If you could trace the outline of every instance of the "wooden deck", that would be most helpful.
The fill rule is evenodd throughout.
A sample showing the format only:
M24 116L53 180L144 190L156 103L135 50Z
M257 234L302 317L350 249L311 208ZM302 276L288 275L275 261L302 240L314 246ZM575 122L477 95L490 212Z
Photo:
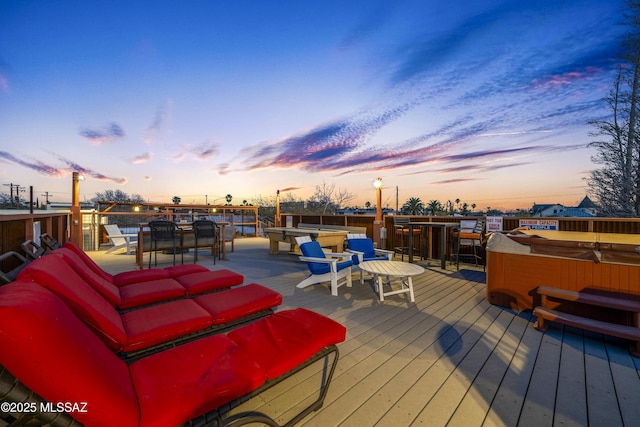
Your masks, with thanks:
M410 303L407 294L388 297L383 303L378 301L369 281L361 286L355 273L353 288L340 287L338 297L331 297L327 284L298 289L294 286L307 276L306 267L290 254L269 255L269 240L265 238L249 238L236 240L236 250L214 266L210 256L199 255L199 263L212 269L229 268L244 274L246 283L257 282L283 293L283 308L306 307L330 317L347 327L347 340L339 346L340 360L324 406L298 424L305 426L573 426L637 426L640 419L640 360L630 356L625 341L555 325L544 334L534 330L532 314L490 305L485 298L485 272L474 267L440 269L436 261L425 265L425 274L414 277L415 303ZM311 393L313 378L306 372L247 404L275 415L280 421L291 415L291 409ZM107 270L114 273L135 268L134 256L89 252ZM192 255L185 255L185 262L192 262Z

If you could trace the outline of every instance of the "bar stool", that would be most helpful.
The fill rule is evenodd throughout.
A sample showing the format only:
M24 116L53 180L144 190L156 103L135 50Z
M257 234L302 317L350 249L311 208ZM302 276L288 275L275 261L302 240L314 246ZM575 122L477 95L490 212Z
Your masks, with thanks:
M177 233L177 227L176 222L164 220L155 220L149 222L150 232L150 249L149 268L151 268L151 257L152 252L155 252L155 264L157 267L157 257L158 243L170 243L173 247L173 265L176 265L176 254L180 237ZM181 262L184 263L184 255L181 249Z
M409 229L407 225L410 221L410 218L406 217L394 217L395 239L396 243L399 237L400 241L400 246L394 246L394 252L401 254L401 260L404 261L404 254L408 252L408 239ZM416 243L420 251L420 255L422 256L422 246L420 241L421 233L421 228L413 228L413 246L415 251Z
M213 220L200 219L193 222L193 226L195 242L194 255L194 263L196 263L198 258L198 248L202 245L205 247L211 247L214 263L215 266L216 260L219 233L217 230L217 226Z
M474 226L471 228L463 228L462 226L456 231L453 234L455 246L455 253L454 255L457 269L459 270L460 257L472 257L477 267L482 259L480 251L481 250L485 231L485 219L477 219ZM470 253L464 253L460 250L463 248L470 248Z

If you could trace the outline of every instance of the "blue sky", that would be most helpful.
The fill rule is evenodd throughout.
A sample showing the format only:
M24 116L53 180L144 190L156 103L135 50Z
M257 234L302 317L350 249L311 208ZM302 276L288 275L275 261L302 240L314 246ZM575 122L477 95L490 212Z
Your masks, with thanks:
M534 202L576 205L586 194L585 178L592 167L588 120L607 118L608 111L602 99L610 90L619 56L623 1L579 0L493 0L319 1L30 1L0 0L0 161L2 184L33 185L36 196L48 192L54 201L71 201L71 171L81 171L86 178L80 188L82 200L108 189L141 195L149 201L166 202L179 195L184 203L223 203L225 194L233 194L234 202L274 196L277 189L290 189L296 198L307 198L319 184L335 185L356 195L353 205L375 202L374 178L383 177L383 204L394 207L397 193L400 205L410 197L444 201L457 199L484 208L529 208Z

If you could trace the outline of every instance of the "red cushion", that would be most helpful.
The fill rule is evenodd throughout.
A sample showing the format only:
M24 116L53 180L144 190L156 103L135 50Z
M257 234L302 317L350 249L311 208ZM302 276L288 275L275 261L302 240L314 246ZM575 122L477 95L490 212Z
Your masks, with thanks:
M142 416L140 425L149 426L173 426L178 425L212 410L259 387L265 381L265 376L260 367L238 348L233 342L223 335L213 335L141 359L131 364L130 368L131 376L139 397Z
M170 276L169 272L159 268L150 268L152 269L127 271L116 274L112 276L112 281L114 285L119 287L134 283L169 278Z
M138 270L128 271L112 275L108 273L101 268L83 251L76 245L71 242L64 243L64 248L71 250L94 272L118 287L133 283L170 277L170 273L159 268L144 270Z
M90 268L97 274L101 275L105 280L111 280L111 275L106 272L99 267L82 249L72 242L67 242L62 246L76 253L83 261Z
M214 290L227 288L241 284L244 280L243 276L231 270L225 269L212 271L208 270L203 272L189 274L176 277L174 278L186 289L187 295L195 295Z
M58 249L55 251L56 255L61 255L61 258L71 266L76 273L94 289L114 306L118 307L121 302L121 295L118 288L109 280L98 274L93 270L71 249L63 247Z
M126 364L110 351L69 309L58 297L48 290L31 282L16 282L0 287L0 363L21 381L48 402L87 402L86 412L77 412L72 414L81 424L94 426L137 426L139 418L138 403Z
M481 235L477 233L469 232L461 232L459 233L460 234L456 233L457 236L458 234L461 239L468 239L479 240L481 239Z
M282 302L282 295L279 293L258 284L249 284L247 285L204 295L192 299L200 305L212 315L213 319L213 324L223 324L266 310L279 306Z
M121 302L118 307L122 309L136 307L157 302L165 301L178 298L185 296L185 289L176 280L169 278L129 284L119 288L121 298Z
M191 299L186 299L157 305L132 311L122 314L122 322L127 333L127 341L123 348L124 352L136 351L186 335L193 332L203 330L212 324L211 315Z
M326 346L344 341L346 334L345 327L326 317L306 309L299 308L294 310L286 310L261 319L228 333L229 337L252 356L264 370L268 379L272 379L287 372L305 361Z
M182 264L180 265L165 267L163 270L167 272L170 277L176 277L188 274L191 274L201 272L209 271L209 269L201 265L195 264Z
M122 343L126 342L126 334L120 317L115 308L80 277L67 263L63 261L60 255L55 252L37 259L28 264L19 274L18 278L32 281L51 290L61 298L77 316L94 329L108 346L117 351L121 349Z
M177 277L183 275L206 271L210 271L206 267L195 264L185 264L183 265L174 266L163 268L153 268L149 269L128 271L117 274L113 276L113 283L117 286L122 286L134 283L159 279Z

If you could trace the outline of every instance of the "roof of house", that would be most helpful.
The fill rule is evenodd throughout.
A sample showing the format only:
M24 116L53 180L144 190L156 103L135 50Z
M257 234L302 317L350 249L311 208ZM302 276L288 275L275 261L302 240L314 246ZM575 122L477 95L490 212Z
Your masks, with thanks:
M578 208L585 209L596 209L597 207L595 203L587 196L585 196L578 206Z
M595 215L578 207L568 207L558 214L559 217L595 217Z

